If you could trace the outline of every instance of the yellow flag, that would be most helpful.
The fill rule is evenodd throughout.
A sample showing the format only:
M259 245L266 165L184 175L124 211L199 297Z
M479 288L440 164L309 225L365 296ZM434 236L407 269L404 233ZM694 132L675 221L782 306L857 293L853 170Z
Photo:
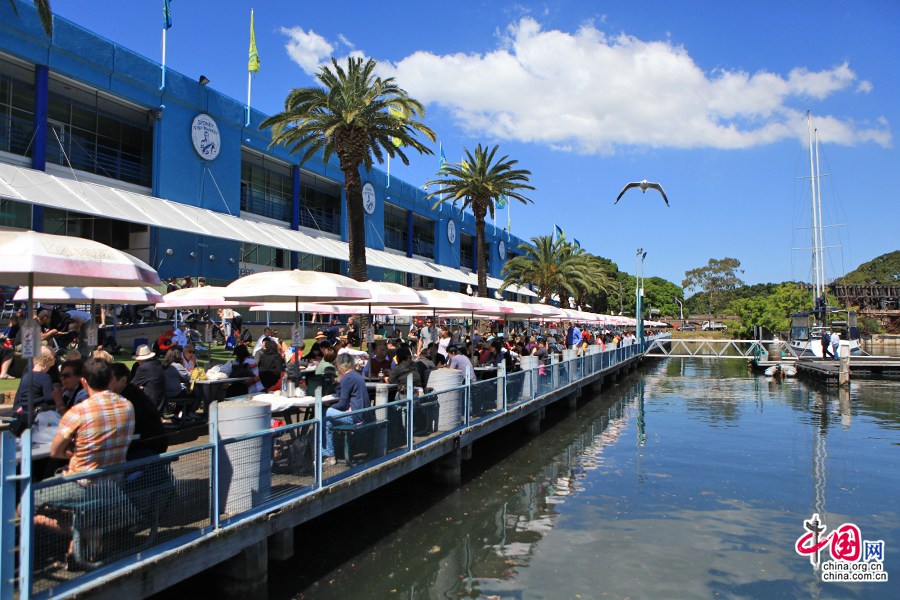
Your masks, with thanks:
M249 59L249 63L248 67L250 72L258 73L260 65L260 63L255 40L253 11L251 11L251 23L250 38Z
M392 107L391 108L391 115L399 119L403 119L403 114L398 110ZM392 142L396 147L400 147L403 144L399 137L392 137Z

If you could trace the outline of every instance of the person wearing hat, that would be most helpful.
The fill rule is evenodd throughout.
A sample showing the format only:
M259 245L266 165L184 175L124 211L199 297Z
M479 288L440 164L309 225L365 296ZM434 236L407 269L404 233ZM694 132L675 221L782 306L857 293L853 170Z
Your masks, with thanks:
M141 389L144 393L156 407L160 415L164 414L167 404L165 371L162 365L155 359L156 355L147 345L140 345L133 358L136 362L132 384Z
M318 330L315 336L315 340L318 342L321 342L327 339L327 337L324 332L323 330Z
M163 355L174 345L173 340L174 334L174 330L168 330L160 336L153 346L152 350Z

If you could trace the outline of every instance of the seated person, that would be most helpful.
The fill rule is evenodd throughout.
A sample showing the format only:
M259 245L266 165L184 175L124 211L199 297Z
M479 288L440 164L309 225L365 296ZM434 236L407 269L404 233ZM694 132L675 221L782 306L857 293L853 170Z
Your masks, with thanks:
M407 347L400 347L397 352L397 365L390 371L390 376L385 378L385 381L390 384L397 384L397 400L407 395L407 375L413 374L413 388L420 388L424 387L422 379L418 368L415 362L411 360L411 353Z
M64 415L66 411L88 398L88 392L81 383L83 365L85 361L77 360L66 360L59 368L61 387L54 389L52 395L59 414Z
M329 327L325 328L323 332L329 341L333 341L339 337L342 331L339 321L335 318L333 318Z
M52 458L68 460L68 467L61 475L66 476L88 472L124 462L134 430L134 411L130 402L108 389L113 373L110 365L99 359L89 359L84 364L81 383L88 390L89 398L72 408L63 416L51 445L50 453ZM50 502L88 500L92 498L90 487L103 485L107 481L103 479L73 480L62 485L45 488L35 492L35 506L39 507ZM38 514L34 523L52 528L59 534L64 534L57 521ZM99 530L84 532L88 547L93 546L97 540L90 538Z
M246 344L235 347L234 354L235 358L232 364L232 371L230 377L248 377L249 379L241 385L233 384L229 389L227 393L228 397L232 397L243 394L235 393L236 391L246 389L245 393L256 394L262 392L263 388L259 380L259 373L257 363L251 355Z
M177 347L173 347L166 354L163 366L166 385L166 396L168 401L176 399L194 397L193 393L189 388L191 380L190 374L185 368L182 363L182 352ZM179 417L186 416L191 416L197 408L198 398L191 406L187 415L178 414Z
M164 414L167 407L167 401L166 390L167 384L164 366L155 359L155 354L145 345L141 345L133 358L136 362L133 371L132 384L141 389L144 393L154 404L160 414Z
M196 356L196 351L194 346L189 343L182 349L182 364L186 370L190 373L193 369L198 367L198 362Z
M190 342L187 322L186 324L183 320L178 326L176 331L174 331L171 340L173 346L178 347L185 348Z
M128 381L130 373L124 363L113 363L111 367L112 371L112 378L110 384L110 391L119 394L131 403L134 411L134 435L141 436L136 440L132 441L128 449L126 460L135 460L164 453L168 448L168 435L161 417L153 403L142 391Z
M322 350L323 357L318 363L315 370L315 375L322 375L329 371L333 371L336 367L335 362L338 353L331 347L327 347Z
M326 417L332 417L326 421L325 447L323 451L323 465L334 465L336 461L334 457L333 428L335 424L351 423L353 419L348 413L366 408L370 405L369 396L363 376L356 371L356 359L347 353L337 357L336 362L339 385L336 392L339 398L339 402L326 410Z
M9 320L9 326L4 330L0 332L0 380L5 379L16 379L12 376L8 372L14 361L15 353L16 337L20 330L17 317L11 316Z
M285 361L277 343L269 338L263 339L263 347L261 353L258 358L258 370L261 384L264 390L269 390L280 379L285 367Z
M173 342L174 330L168 330L158 338L158 339L153 345L153 352L165 355L166 352L174 346L174 340Z
M302 356L302 359L306 361L315 361L321 359L322 355L322 347L320 341L315 341L312 346L308 354ZM324 334L323 337L324 340Z
M36 409L41 406L51 407L55 405L52 394L53 390L53 381L47 373L55 364L55 357L53 351L48 346L42 346L40 355L33 359L33 370L22 377L14 399L13 414L21 410L28 411L29 397L33 393L33 405Z
M275 342L274 333L271 327L266 327L263 333L257 340L253 348L252 353L257 358L263 349L263 345L265 340L269 339Z
M447 366L454 369L463 371L463 379L465 379L467 371L470 378L470 380L474 382L476 380L476 376L473 365L467 356L460 354L458 346L452 345L448 349L449 360Z
M387 348L384 342L376 342L374 349L375 353L366 365L363 371L363 376L380 377L385 377L392 370L392 361L387 355Z

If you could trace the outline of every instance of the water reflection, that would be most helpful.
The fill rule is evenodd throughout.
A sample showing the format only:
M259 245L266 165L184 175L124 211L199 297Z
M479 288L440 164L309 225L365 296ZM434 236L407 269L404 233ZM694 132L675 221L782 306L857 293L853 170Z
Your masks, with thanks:
M793 544L803 532L802 521L817 511L830 528L849 521L860 526L866 539L885 539L886 548L900 548L900 489L894 476L900 451L900 383L881 381L855 381L850 391L841 392L790 380L775 382L751 374L741 360L668 360L627 378L569 416L530 442L494 437L474 449L486 461L461 489L437 494L421 478L355 507L367 513L325 516L336 521L358 518L361 527L382 526L383 536L338 559L332 556L326 574L297 588L281 581L271 597L443 599L447 598L766 598L900 598L900 574L886 584L822 584L806 559L793 552ZM433 492L432 503L413 513L390 509ZM312 553L274 576L303 570ZM518 448L491 458L506 443Z

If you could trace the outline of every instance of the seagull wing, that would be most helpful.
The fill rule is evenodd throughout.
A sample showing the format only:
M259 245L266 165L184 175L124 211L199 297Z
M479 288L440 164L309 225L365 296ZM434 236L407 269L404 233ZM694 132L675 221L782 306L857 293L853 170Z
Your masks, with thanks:
M627 184L617 198L614 204L615 205L619 201L626 191L632 188L641 186L639 182L632 182Z
M669 204L665 193L662 188L660 184L656 183L650 183L646 186L649 188L657 189L661 194L667 206L669 206Z

